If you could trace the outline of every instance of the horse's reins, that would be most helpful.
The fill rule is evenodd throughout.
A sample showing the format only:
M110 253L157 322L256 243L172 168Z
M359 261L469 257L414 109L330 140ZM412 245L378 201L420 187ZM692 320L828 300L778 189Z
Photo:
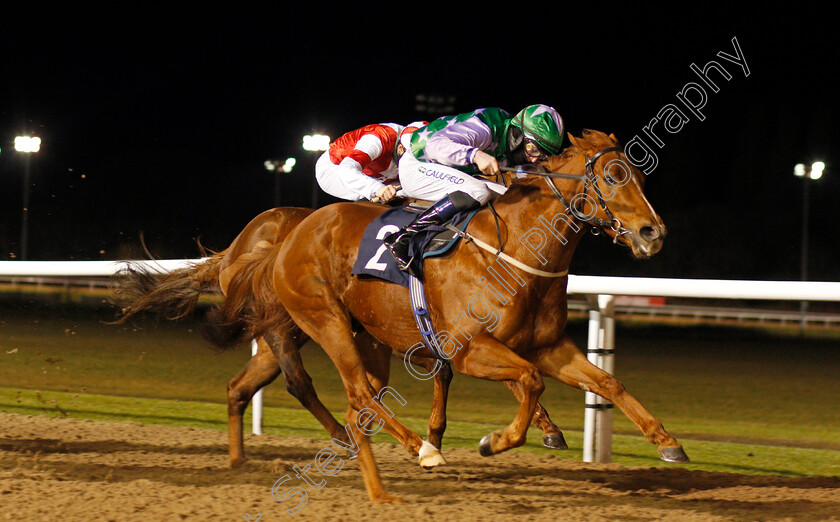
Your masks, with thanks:
M619 152L624 150L620 147L609 147L598 152L590 158L586 157L585 164L586 174L574 174L550 172L542 172L525 170L520 167L512 168L501 168L507 172L512 172L518 175L528 175L539 176L543 178L553 193L576 218L593 225L593 229L610 230L616 233L613 242L617 243L620 236L631 232L623 226L620 221L614 215L607 204L600 189L595 181L594 166L598 159L605 154L612 152ZM609 219L598 218L594 216L588 217L581 215L562 194L550 178L584 180L584 191L580 194L587 195L588 186L587 179L593 180L592 186L601 207Z
M609 219L605 220L594 216L588 217L581 216L554 184L550 179L555 178L580 180L595 179L594 170L594 165L601 156L610 152L622 151L622 147L610 147L600 151L585 161L586 174L580 174L528 171L518 167L514 168L500 167L502 171L515 173L519 175L532 175L542 177L546 182L554 194L567 208L574 216L583 221L593 224L593 229L609 229L615 232L614 243L617 243L619 237L629 232L614 215L607 204L597 183L593 181L592 186L599 203ZM497 234L499 242L499 248L495 248L475 237L449 224L446 227L467 242L473 242L479 247L491 253L513 265L527 272L538 276L555 278L567 275L569 271L549 272L531 267L513 258L502 251L500 230L498 222L499 218L491 204L488 204L496 220ZM587 193L587 184L585 183L583 194Z

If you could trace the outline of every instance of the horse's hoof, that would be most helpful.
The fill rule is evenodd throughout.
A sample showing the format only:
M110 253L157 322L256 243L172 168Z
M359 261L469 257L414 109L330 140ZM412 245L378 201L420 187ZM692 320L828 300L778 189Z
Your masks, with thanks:
M243 456L244 457L232 458L230 460L230 468L232 469L236 469L241 467L246 463L248 459L247 458Z
M544 447L551 449L563 450L567 450L568 446L564 438L563 434L558 432L559 433L544 434L542 438Z
M658 452L661 459L666 462L680 463L689 462L689 458L681 446L676 447L671 447L659 448Z
M494 455L494 450L493 452L491 443L492 439L492 434L488 434L483 437L480 441L479 446L479 451L480 455L486 457Z
M427 441L423 441L418 456L420 466L425 469L430 469L447 463L440 451Z
M422 457L419 458L419 463L421 467L428 470L441 465L445 465L447 463L443 456L439 453L433 454Z
M388 494L383 492L376 496L371 498L371 502L374 504L399 503L405 503L400 497Z

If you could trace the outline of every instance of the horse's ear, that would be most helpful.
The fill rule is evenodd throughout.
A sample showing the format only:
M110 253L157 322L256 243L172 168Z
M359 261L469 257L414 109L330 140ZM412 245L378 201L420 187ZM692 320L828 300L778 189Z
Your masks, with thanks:
M577 147L578 145L575 137L569 132L570 133L567 133L569 140L572 144L573 146Z
M609 136L612 140L617 142L618 141L616 137L615 137L613 133L610 133Z

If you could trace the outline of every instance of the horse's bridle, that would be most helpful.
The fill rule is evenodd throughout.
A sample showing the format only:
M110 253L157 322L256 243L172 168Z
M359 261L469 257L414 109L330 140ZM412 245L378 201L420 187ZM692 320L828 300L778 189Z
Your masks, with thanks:
M505 168L505 170L521 175L535 175L543 178L553 193L576 218L593 226L593 232L598 233L602 230L612 230L615 234L613 242L617 243L620 236L629 233L630 230L622 226L621 222L614 215L608 206L601 190L596 182L597 178L594 173L594 167L597 161L604 155L611 152L622 152L622 148L617 146L603 149L599 151L590 158L585 155L585 175L561 173L528 171L518 168ZM589 217L581 215L563 195L550 178L576 179L584 181L584 191L578 194L586 195L590 179L599 204L609 219L604 219L593 216ZM577 193L572 199L578 195Z

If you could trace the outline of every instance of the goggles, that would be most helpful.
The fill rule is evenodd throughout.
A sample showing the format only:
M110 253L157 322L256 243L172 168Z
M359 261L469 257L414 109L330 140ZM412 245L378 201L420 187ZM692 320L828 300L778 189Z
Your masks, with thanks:
M525 155L530 158L543 159L547 159L547 155L543 149L534 141L526 138L524 145L524 149Z

